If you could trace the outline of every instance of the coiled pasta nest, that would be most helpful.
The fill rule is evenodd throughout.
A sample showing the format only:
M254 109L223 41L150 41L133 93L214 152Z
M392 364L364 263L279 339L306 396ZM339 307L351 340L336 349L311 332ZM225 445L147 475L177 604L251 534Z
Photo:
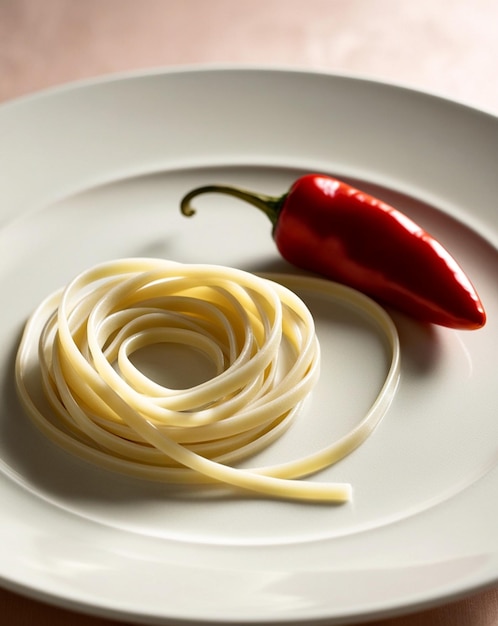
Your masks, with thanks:
M63 448L101 466L135 476L171 483L221 483L267 496L311 500L345 501L351 497L350 484L297 480L334 463L357 447L370 433L386 411L394 395L399 374L399 344L395 326L382 308L356 291L324 280L282 275L257 276L234 268L200 264L186 265L159 259L132 258L115 260L92 267L40 304L26 325L16 361L16 378L19 396L28 414L44 433ZM347 301L366 312L388 338L393 357L386 381L369 413L347 436L304 458L269 467L239 469L234 464L264 448L281 435L317 382L320 371L320 349L311 312L293 290L304 284L333 298ZM168 388L149 377L134 364L133 354L144 347L162 343L177 343L201 352L211 363L216 375L187 389Z

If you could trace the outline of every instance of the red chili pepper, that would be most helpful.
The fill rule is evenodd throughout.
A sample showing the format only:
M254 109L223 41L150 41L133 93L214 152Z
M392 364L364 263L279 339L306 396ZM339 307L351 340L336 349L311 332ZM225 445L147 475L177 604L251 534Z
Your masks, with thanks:
M194 190L185 196L181 204L181 211L188 216L195 212L189 204L195 196L208 192L226 193L247 201L264 211L273 223L273 237L282 256L294 265L350 286L421 321L459 329L476 329L485 325L486 315L482 304L470 281L456 262L441 244L401 212L377 199L334 178L321 175L309 174L298 179L287 193L280 197L267 196L224 185L207 185Z

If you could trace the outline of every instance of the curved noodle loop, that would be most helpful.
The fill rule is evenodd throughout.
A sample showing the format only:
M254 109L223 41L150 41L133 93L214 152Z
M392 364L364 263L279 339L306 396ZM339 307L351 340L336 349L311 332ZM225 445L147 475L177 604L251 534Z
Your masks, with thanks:
M233 268L209 265L186 265L158 259L134 258L107 262L81 273L64 289L47 298L32 315L25 329L16 360L16 379L19 395L28 414L47 436L67 450L104 467L140 477L171 483L222 483L273 497L315 500L344 501L351 497L351 485L294 480L314 473L344 457L368 436L386 411L394 395L399 375L399 344L395 326L381 307L357 292L324 280L280 275L261 277ZM280 465L239 470L232 465L269 445L288 425L319 378L320 352L312 315L301 299L290 288L304 286L349 302L369 314L388 339L393 357L386 381L368 415L347 436L312 455ZM207 380L185 389L170 388L150 378L136 366L133 354L145 347L163 343L181 344L207 357L215 374Z

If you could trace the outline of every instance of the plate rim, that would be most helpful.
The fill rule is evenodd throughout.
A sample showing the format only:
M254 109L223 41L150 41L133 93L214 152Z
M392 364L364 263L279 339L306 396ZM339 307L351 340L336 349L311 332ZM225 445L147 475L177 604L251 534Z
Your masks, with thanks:
M375 85L407 92L441 101L447 105L456 106L494 118L498 118L498 112L489 107L477 105L464 98L451 97L443 92L433 88L423 88L407 81L378 77L367 73L343 71L337 69L331 70L319 67L313 68L297 64L268 64L200 62L148 67L135 69L106 72L75 79L71 79L12 97L0 102L0 112L4 109L21 105L30 105L32 101L46 98L57 97L68 91L83 90L104 84L168 75L200 73L198 74L231 72L242 73L255 73L317 76Z

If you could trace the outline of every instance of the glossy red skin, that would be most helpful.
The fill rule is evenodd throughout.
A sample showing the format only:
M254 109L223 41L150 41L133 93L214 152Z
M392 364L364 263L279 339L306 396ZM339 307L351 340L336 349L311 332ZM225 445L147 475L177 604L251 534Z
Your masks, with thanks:
M453 258L437 241L398 210L336 179L311 174L298 179L284 199L273 233L276 244L283 257L294 265L358 289L382 303L396 308L421 321L458 329L476 329L485 325L486 317L481 301L469 280Z

